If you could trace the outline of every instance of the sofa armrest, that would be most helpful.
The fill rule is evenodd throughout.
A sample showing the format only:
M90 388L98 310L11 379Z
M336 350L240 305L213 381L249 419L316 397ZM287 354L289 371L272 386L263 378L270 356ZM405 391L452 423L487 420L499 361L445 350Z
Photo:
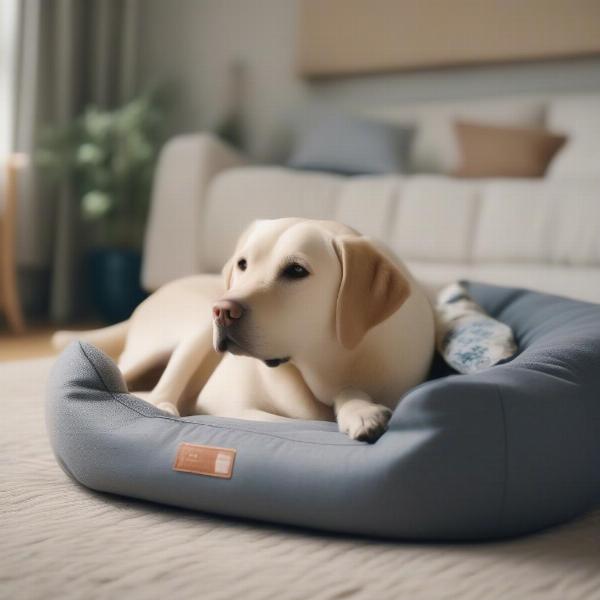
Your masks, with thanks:
M209 133L176 136L166 144L160 154L154 179L148 222L145 235L142 271L142 285L149 292L172 280L201 271L203 266L198 246L199 233L206 191L211 181L219 172L232 167L248 164L249 160Z

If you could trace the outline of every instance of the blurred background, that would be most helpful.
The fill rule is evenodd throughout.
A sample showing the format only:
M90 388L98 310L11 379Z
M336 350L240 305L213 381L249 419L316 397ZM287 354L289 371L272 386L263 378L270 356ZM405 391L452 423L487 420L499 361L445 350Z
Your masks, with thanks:
M487 269L474 274L486 280L520 284L533 278L528 274L513 278L524 262L546 265L537 287L551 291L571 285L566 294L600 302L600 254L597 229L589 223L599 216L600 134L600 3L594 0L458 0L446 3L399 0L2 0L0 7L0 232L1 307L0 360L48 353L50 332L57 327L83 327L123 320L148 292L175 276L196 270L217 270L218 260L193 260L181 271L180 248L203 235L198 229L179 231L181 189L164 183L207 171L196 155L164 155L165 144L211 132L212 154L229 153L233 164L280 165L291 171L339 177L397 177L419 188L401 206L419 205L417 213L405 212L402 223L411 222L410 229L376 230L427 274L440 262L462 264L451 274L462 275L481 259ZM455 255L456 243L438 244L442 236L466 241L481 209L468 207L456 223L427 199L452 195L468 179L464 194L481 194L500 181L536 182L537 188L510 188L508 215L484 212L482 216L504 227L498 239L516 227L532 246L515 252L475 241L475 254ZM321 216L300 201L276 209L259 201L247 217L289 215ZM348 209L325 215L352 221L360 230L374 227L368 218ZM224 229L224 239L234 239L239 229L200 212L194 218ZM556 199L569 197L577 222L564 232L561 224L570 218ZM209 182L188 184L200 207ZM513 195L544 197L525 211ZM434 245L407 244L410 234L422 240L425 232ZM560 249L548 247L549 235L562 239ZM500 264L503 275L489 274L489 263ZM268 194L271 171L260 175ZM385 208L382 221L400 218ZM161 184L157 189L157 167L163 165ZM148 212L153 213L152 233L148 233Z

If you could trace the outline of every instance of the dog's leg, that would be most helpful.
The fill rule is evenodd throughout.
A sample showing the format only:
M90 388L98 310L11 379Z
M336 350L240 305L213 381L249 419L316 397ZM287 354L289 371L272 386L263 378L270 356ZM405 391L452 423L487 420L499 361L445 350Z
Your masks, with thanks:
M158 407L177 416L186 408L188 397L189 385L201 368L202 364L215 353L212 344L212 323L207 323L204 328L182 340L175 349L165 369L156 386L148 397L148 401Z
M392 412L389 408L373 402L369 395L359 390L350 388L342 391L334 398L334 408L340 431L346 433L350 438L370 442L376 441L385 431Z
M134 353L123 352L118 359L117 363L123 378L127 385L131 388L132 384L138 383L139 378L153 369L166 365L174 349L173 347L155 348L151 353L138 355Z
M129 320L107 327L93 330L81 331L56 331L52 337L52 344L55 349L60 350L64 349L70 342L79 340L90 343L99 348L115 360L123 350L125 343L129 326Z
M232 418L238 418L248 420L275 422L287 422L295 420L291 418L271 413L257 409L245 409L237 413L228 414L225 416Z

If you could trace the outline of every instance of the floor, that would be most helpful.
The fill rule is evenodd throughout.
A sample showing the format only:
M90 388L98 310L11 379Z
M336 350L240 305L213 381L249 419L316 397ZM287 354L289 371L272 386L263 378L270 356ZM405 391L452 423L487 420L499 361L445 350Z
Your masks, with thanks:
M14 335L4 330L0 331L0 362L35 358L55 354L51 344L51 337L54 329L46 325L31 326L23 335Z
M0 362L28 359L54 355L57 352L51 347L51 337L57 327L44 323L29 325L25 333L21 335L16 335L12 334L5 329L0 329ZM74 329L85 329L97 327L96 323L77 324L72 327Z
M208 515L96 492L75 484L59 467L50 448L45 419L45 387L51 365L45 360L0 364L0 532L0 598L8 600L95 599L251 600L433 600L600 600L600 509L567 524L519 538L485 543L437 543L397 542L317 532ZM116 457L122 440L136 434L137 418L82 445L82 451L93 460L107 452ZM280 453L268 442L269 459L261 466L277 470ZM169 464L153 465L148 461L140 478L157 476ZM226 480L216 481L213 489L203 480L197 484L207 492L225 490ZM216 440L223 433L207 432L207 439ZM269 491L264 495L256 501L270 502ZM168 435L156 439L168 443ZM183 479L199 476L180 474ZM74 416L65 410L65 419Z

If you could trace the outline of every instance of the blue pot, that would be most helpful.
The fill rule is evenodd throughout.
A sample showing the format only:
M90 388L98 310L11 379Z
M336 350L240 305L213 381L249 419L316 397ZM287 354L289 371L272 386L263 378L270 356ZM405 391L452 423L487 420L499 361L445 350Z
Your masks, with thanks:
M88 267L89 285L92 303L101 318L108 323L114 323L122 321L129 317L137 305L147 297L147 293L141 288L140 280L141 268L141 253L128 249L93 249L88 256Z

